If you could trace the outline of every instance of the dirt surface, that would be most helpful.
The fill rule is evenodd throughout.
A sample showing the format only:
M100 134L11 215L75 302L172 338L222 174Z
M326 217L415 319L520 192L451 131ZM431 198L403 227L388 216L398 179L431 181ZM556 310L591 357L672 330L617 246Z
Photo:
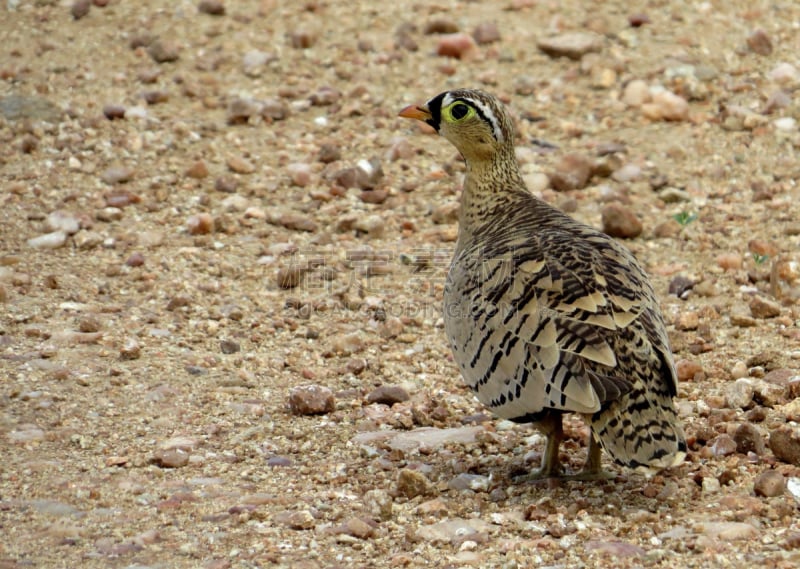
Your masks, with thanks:
M797 269L799 243L800 4L796 2L559 2L524 0L422 3L313 1L159 2L9 0L0 17L0 567L298 567L795 567L800 565L800 392ZM537 466L543 441L533 428L492 420L462 385L444 338L440 310L442 284L456 232L456 207L464 167L447 142L396 116L400 109L452 87L480 87L500 95L516 117L520 160L532 191L591 225L615 227L651 274L663 306L682 381L678 401L691 449L685 465L652 478L609 464L614 480L517 484L513 477ZM587 429L572 416L561 458L578 469L585 455Z

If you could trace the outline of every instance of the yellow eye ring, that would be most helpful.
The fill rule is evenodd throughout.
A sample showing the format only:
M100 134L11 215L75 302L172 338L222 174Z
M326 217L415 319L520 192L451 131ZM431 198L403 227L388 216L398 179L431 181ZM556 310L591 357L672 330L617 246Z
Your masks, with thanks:
M475 116L476 112L470 105L468 105L461 101L455 101L444 109L443 117L450 122L455 122L462 121L471 117Z

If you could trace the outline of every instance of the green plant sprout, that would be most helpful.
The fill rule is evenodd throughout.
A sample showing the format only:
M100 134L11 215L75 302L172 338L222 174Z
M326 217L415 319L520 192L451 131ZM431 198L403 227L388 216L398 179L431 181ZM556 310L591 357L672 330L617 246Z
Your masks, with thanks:
M766 262L769 258L769 254L761 254L754 252L753 251L752 256L754 261L757 266L759 266Z
M691 213L684 211L673 215L672 218L678 222L681 227L685 227L689 224L697 219L698 215L695 213Z

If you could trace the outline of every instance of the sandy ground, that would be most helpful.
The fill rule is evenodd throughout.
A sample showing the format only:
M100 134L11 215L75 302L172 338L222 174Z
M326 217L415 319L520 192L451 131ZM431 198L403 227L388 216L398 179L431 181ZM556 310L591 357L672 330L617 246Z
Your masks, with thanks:
M800 371L797 288L799 234L800 5L795 2L556 2L529 0L416 2L318 1L158 2L18 0L0 13L0 567L300 567L797 567L800 563ZM440 294L453 241L463 165L447 142L396 116L403 106L459 86L488 89L507 102L517 121L519 156L532 192L598 228L614 213L635 237L624 239L649 271L661 300L682 380L678 402L691 448L686 465L650 478L610 464L612 481L517 484L513 477L536 466L544 442L534 429L491 419L462 385L441 329ZM561 458L576 469L585 457L586 428L571 417Z

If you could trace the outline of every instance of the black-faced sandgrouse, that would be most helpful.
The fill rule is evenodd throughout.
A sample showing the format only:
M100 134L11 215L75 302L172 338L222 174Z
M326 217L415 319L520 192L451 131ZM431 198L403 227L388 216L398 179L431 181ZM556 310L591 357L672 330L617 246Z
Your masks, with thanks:
M519 422L535 422L548 438L540 470L530 477L563 477L558 448L563 437L562 414L569 411L583 416L591 428L586 466L578 478L590 479L601 476L601 447L619 464L653 470L681 464L687 448L672 398L677 395L677 379L662 315L649 279L633 255L614 239L570 217L532 195L523 183L515 153L513 124L502 104L493 95L477 90L459 89L441 93L422 106L408 106L399 116L426 122L454 145L467 163L460 207L458 237L444 292L444 320L446 333L464 380L480 401L500 417Z

